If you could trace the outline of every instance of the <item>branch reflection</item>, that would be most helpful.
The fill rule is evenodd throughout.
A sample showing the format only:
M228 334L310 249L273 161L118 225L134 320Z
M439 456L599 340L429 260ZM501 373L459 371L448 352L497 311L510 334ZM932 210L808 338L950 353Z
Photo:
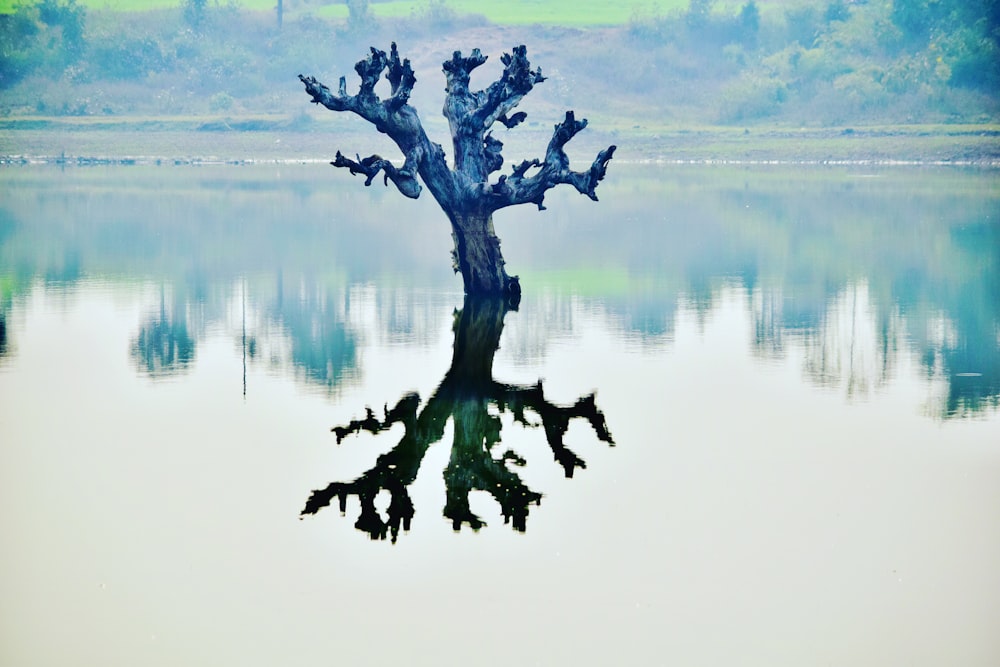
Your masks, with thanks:
M6 321L6 316L4 312L0 311L0 359L7 355L8 347L8 343Z
M526 427L542 427L555 460L571 478L577 468L586 468L585 462L564 444L564 437L572 419L585 418L600 441L615 445L602 413L596 406L594 393L583 397L570 406L558 406L546 399L541 381L533 385L514 385L493 380L492 367L508 307L502 300L466 297L463 309L455 314L453 361L437 389L421 408L421 399L415 392L404 396L379 419L369 407L365 417L332 429L339 445L347 436L364 430L377 435L398 423L405 428L400 441L392 450L378 457L375 465L353 482L333 482L323 489L313 491L301 514L315 514L337 498L341 512L345 512L349 495L358 497L362 511L354 526L374 539L390 539L395 542L401 527L407 531L415 512L408 490L429 447L443 438L448 420L453 422L454 435L450 459L444 471L446 501L443 513L457 532L465 523L476 531L486 523L470 509L469 496L472 491L487 491L500 506L506 524L523 533L531 504L540 504L541 494L530 489L508 465L523 466L527 462L510 448L499 454L502 424L498 413L510 412L515 422ZM386 490L391 498L384 519L375 506L376 496Z

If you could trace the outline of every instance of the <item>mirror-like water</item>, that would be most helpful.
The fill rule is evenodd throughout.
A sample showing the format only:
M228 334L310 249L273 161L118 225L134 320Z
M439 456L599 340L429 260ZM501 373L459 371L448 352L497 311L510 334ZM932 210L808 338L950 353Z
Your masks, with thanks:
M1000 657L1000 570L1000 222L1000 188L994 171L615 166L596 203L556 189L547 198L548 211L511 210L495 220L511 273L519 273L526 293L518 309L464 299L450 268L448 226L430 198L411 201L317 166L0 168L0 561L0 665L512 664L995 664Z

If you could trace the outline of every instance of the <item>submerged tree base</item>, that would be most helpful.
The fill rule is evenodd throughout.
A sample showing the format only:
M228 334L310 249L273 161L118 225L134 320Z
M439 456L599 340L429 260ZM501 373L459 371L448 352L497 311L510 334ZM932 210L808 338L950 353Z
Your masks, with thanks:
M508 276L500 247L500 240L495 233L491 217L484 219L480 217L452 217L452 233L455 246L453 253L453 267L456 273L461 273L466 293L472 295L500 297L511 303L515 307L520 298L521 290L518 276Z

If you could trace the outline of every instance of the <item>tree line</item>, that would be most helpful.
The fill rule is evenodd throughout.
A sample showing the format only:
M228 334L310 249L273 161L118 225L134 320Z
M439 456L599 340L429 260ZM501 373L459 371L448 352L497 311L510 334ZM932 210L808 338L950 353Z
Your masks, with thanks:
M769 10L752 0L726 11L710 0L690 0L686 8L668 12L637 12L625 26L560 32L560 52L547 60L549 69L560 74L567 97L619 99L627 115L740 124L769 120L834 124L877 122L987 121L996 119L1000 72L1000 0L805 0ZM176 8L135 12L87 9L73 0L36 0L17 5L12 13L0 15L0 114L72 114L285 112L293 106L275 94L276 84L290 84L301 71L325 71L335 62L351 63L368 43L384 46L404 33L412 42L471 26L489 27L485 18L458 14L442 0L425 3L408 18L377 19L366 0L349 0L347 19L331 20L300 11L279 21L280 13L253 11L214 0L179 0ZM534 28L539 41L549 38L552 29ZM594 49L594 31L599 29L602 48Z

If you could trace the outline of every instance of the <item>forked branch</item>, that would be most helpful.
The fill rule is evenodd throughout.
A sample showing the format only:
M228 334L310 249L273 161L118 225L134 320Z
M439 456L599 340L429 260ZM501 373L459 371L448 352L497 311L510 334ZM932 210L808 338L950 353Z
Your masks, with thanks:
M350 111L375 124L381 131L386 132L392 115L401 110L407 103L416 79L408 59L400 61L396 44L392 43L390 54L371 46L369 57L355 64L355 70L361 79L358 95L347 94L346 79L342 76L336 94L314 77L299 74L299 78L313 102L334 111ZM390 97L384 101L380 100L374 90L384 71L391 87Z
M597 202L596 187L605 176L608 164L616 149L615 144L599 152L589 170L582 172L572 171L569 167L569 159L564 150L566 144L588 125L586 119L576 120L573 111L567 111L564 121L555 126L553 136L549 143L544 161L537 160L525 161L513 167L511 175L502 177L488 189L493 210L524 203L535 203L541 211L545 209L543 202L545 191L560 184L568 184ZM535 167L539 170L528 176L528 171Z
M422 188L417 178L417 165L419 158L413 156L419 153L420 148L416 148L408 155L402 168L398 169L389 161L376 154L365 158L356 155L357 160L352 160L343 156L338 150L335 160L330 163L336 167L347 168L352 175L362 174L366 176L365 186L369 186L380 171L384 173L383 181L385 185L391 180L402 194L410 198L419 198Z

